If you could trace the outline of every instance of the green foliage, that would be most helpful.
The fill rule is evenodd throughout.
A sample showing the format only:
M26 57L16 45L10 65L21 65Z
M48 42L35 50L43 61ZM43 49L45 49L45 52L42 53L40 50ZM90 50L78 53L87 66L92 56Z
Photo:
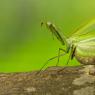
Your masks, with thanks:
M12 72L25 71L29 71L37 69L41 69L39 68L50 58L57 55L58 51L59 46L60 47L64 48L56 40L52 40L52 36L47 31L44 27L43 30L40 25L41 21L46 20L48 20L54 23L58 26L59 26L60 30L65 32L65 33L68 37L73 30L74 32L75 27L79 26L80 24L89 20L95 17L95 1L93 0L47 0L2 0L0 2L0 71L3 72ZM63 65L65 64L67 59L66 58L61 58L60 62L61 64L59 65ZM53 60L55 61L49 63L50 67L52 65L53 67L56 63L56 60ZM71 62L71 65L77 65L76 61L74 60L75 61Z

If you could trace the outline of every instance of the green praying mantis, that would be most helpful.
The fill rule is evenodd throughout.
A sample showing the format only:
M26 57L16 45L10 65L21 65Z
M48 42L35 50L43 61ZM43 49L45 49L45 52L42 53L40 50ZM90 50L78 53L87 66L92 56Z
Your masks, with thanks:
M95 20L93 20L87 23L88 24L83 25L77 29L68 37L58 30L55 25L50 22L43 23L42 21L41 25L45 24L46 26L55 37L60 41L62 45L65 45L66 49L59 48L58 56L56 56L48 60L49 61L53 59L58 58L58 61L56 65L57 67L59 62L59 57L62 56L66 56L64 55L69 54L68 60L67 63L68 64L70 60L71 60L75 57L77 60L78 61L82 64L85 65L95 65ZM47 61L43 66L40 71L44 68L45 65L46 67ZM60 54L60 50L61 51L65 52L62 54Z

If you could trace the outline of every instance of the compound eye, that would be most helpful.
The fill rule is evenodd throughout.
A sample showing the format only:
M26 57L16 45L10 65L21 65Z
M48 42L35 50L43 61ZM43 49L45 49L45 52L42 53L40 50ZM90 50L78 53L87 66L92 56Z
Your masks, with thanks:
M43 24L45 23L41 22L41 26L43 26Z

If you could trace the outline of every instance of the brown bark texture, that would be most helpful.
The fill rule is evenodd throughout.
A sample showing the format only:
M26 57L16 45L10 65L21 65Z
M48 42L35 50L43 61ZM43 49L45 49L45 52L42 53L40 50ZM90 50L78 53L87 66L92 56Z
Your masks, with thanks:
M88 66L76 66L74 67L50 67L47 69L37 74L38 71L27 72L15 73L0 73L0 95L95 95L95 74L93 73L88 73L89 69Z

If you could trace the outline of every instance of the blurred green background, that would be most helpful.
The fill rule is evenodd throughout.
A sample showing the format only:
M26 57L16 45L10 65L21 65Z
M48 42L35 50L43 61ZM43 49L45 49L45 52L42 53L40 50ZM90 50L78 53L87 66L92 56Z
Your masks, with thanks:
M57 55L58 53L58 49L59 47L63 48L63 46L55 39L54 41L51 34L44 26L42 29L40 25L41 21L50 21L56 25L59 29L67 35L68 35L74 31L76 27L80 26L82 23L86 22L91 19L95 18L95 0L1 0L0 3L0 72L14 72L29 71L36 70L40 69L47 60L52 57ZM68 57L61 57L60 61L60 65L62 66L66 64L67 58ZM55 66L57 60L51 60L53 61L49 62L48 66ZM70 62L70 65L78 65L79 63L75 60L74 60Z

